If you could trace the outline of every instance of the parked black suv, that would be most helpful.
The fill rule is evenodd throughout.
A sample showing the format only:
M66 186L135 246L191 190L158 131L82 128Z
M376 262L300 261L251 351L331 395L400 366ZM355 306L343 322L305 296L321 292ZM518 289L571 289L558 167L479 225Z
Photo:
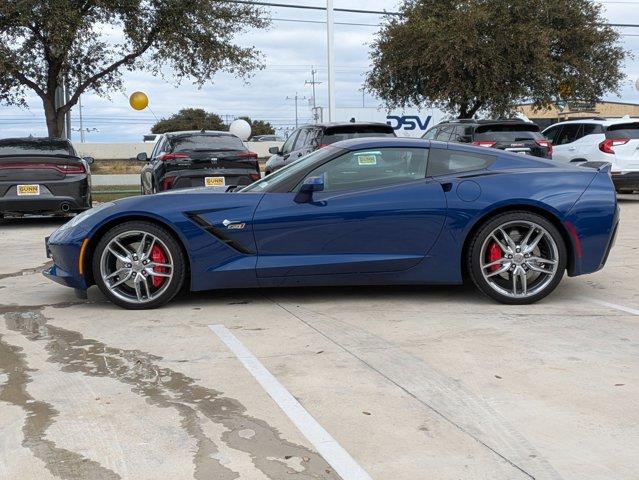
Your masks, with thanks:
M381 123L363 122L344 122L342 123L329 123L304 125L294 131L289 135L281 148L271 147L268 151L274 155L267 161L265 171L267 175L313 151L338 141L356 138L371 137L396 137L394 130L390 125Z
M231 189L237 186L248 185L261 177L257 154L248 150L240 138L227 132L213 131L182 131L162 134L158 136L150 158L144 152L137 155L138 160L147 162L141 172L141 194L150 194L171 189L198 187L226 187Z
M442 122L427 131L422 137L423 139L444 141L449 142L468 143L475 145L509 151L514 153L527 154L544 158L552 158L552 143L541 134L539 126L533 123L517 119L501 120L487 120L462 119Z

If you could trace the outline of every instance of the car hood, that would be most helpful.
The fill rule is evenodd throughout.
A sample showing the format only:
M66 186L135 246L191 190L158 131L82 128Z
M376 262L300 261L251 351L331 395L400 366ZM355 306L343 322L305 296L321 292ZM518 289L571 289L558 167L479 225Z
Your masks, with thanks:
M204 187L202 188L179 190L144 196L129 197L101 204L77 216L62 226L54 233L74 231L73 236L90 236L105 224L114 220L129 217L138 219L147 218L172 226L176 231L183 231L191 226L189 216L194 213L219 212L227 211L238 212L253 212L264 194L263 192L227 193Z

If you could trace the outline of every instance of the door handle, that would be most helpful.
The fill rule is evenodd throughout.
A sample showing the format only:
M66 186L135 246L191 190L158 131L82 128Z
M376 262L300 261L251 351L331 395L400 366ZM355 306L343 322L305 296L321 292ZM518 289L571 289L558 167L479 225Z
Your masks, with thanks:
M576 149L577 148L573 146L568 149L571 151L575 151Z

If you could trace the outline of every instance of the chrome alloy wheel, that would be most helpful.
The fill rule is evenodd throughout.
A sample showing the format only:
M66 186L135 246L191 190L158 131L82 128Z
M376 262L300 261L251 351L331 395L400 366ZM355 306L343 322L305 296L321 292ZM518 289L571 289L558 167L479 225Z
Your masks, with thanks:
M487 236L482 245L481 252L480 266L482 275L491 288L503 295L513 298L525 298L534 296L550 284L558 273L559 255L558 246L548 231L538 224L528 221L511 221L497 227Z
M121 233L109 241L101 256L100 263L100 272L103 282L112 294L127 302L142 304L149 302L159 297L170 285L174 270L174 262L170 251L161 239L147 232L134 230ZM156 251L163 261L154 261L153 257Z

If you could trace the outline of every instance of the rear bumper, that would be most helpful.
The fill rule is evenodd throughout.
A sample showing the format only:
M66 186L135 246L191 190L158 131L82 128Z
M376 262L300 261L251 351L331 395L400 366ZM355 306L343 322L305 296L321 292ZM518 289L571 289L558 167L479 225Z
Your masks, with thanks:
M195 169L193 170L186 170L166 171L159 182L161 187L164 183L164 179L168 177L174 177L170 189L190 188L205 187L205 177L223 177L225 181L224 187L232 187L249 185L255 181L251 176L261 176L259 171L247 169Z
M49 213L62 212L78 212L90 208L90 193L89 180L85 175L78 178L72 178L56 181L40 183L40 194L31 196L21 196L17 194L17 182L0 182L0 191L5 192L0 198L0 212L4 214L11 213L36 213L45 212Z
M627 172L613 172L611 175L612 180L614 185L617 190L639 190L639 171L631 171Z

